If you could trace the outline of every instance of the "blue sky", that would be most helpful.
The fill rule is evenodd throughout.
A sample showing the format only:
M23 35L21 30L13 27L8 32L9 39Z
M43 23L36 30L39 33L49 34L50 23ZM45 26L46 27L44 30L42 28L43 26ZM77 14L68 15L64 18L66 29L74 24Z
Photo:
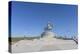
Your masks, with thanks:
M44 27L46 26L48 21L50 21L53 25L53 29L52 31L58 35L62 36L66 35L68 36L72 36L77 35L78 31L77 33L77 22L78 18L77 13L77 5L71 5L57 4L45 4L41 3L43 4L39 3L35 3L21 2L12 2L12 10L11 21L12 31L11 29L12 36L17 36L21 35L22 37L22 35L33 36L38 36L44 31Z

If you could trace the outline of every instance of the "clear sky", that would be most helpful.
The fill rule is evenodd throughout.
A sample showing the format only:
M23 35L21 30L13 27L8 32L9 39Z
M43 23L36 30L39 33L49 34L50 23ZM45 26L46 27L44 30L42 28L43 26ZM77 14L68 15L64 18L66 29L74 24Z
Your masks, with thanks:
M71 5L57 4L45 4L41 3L43 4L39 3L35 3L21 2L12 2L12 8L11 23L12 28L11 26L12 30L10 31L12 32L12 36L17 36L21 35L34 36L40 35L44 30L45 25L46 26L48 21L50 21L53 25L53 29L52 31L58 35L60 35L65 36L63 35L72 36L77 35L78 31L77 33L77 22L78 18L77 13L77 5Z

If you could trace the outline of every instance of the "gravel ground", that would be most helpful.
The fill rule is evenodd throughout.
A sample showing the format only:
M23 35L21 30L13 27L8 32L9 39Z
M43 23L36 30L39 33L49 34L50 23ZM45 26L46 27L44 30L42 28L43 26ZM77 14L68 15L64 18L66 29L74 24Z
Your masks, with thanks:
M30 52L42 51L46 51L59 50L64 50L73 49L77 49L78 47L78 45L72 40L66 40L51 38L53 39L41 39L27 40L22 40L12 45L12 53L17 53Z

